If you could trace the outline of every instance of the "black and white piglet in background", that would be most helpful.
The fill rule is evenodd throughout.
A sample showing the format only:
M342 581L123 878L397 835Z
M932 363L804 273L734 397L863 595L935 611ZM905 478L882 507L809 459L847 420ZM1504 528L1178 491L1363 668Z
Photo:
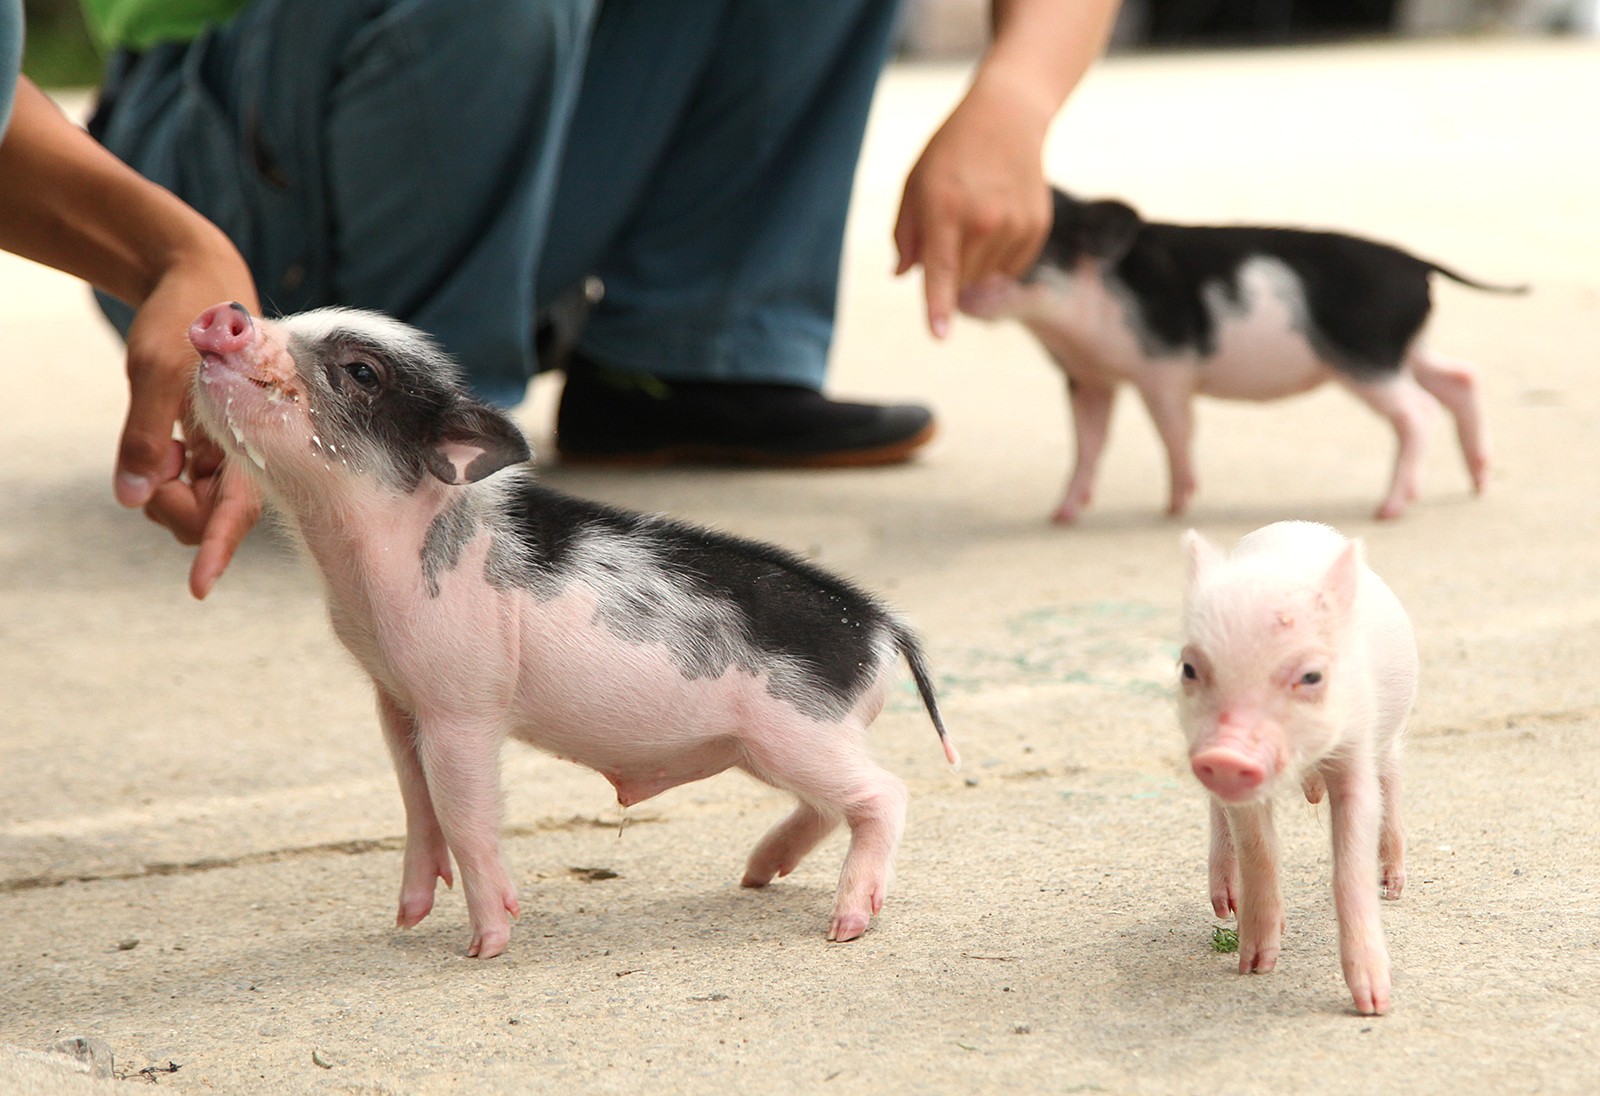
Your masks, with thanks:
M734 766L796 795L799 805L760 841L749 860L742 883L757 888L788 872L843 819L851 833L828 936L841 942L861 935L884 902L908 801L904 783L872 762L863 744L865 727L880 713L897 662L905 657L952 765L954 761L917 640L883 605L848 583L778 548L566 496L533 481L525 439L509 418L465 395L453 362L412 328L382 316L326 309L269 323L226 303L205 311L189 330L200 357L196 403L207 429L232 447L231 466L255 477L289 522L322 574L334 631L375 683L381 722L399 777L408 825L397 923L413 926L431 910L437 881L460 868L471 925L468 955L490 958L505 949L519 900L500 856L498 752L508 734L603 773L624 806Z
M1118 386L1129 382L1139 391L1167 451L1170 480L1169 514L1182 514L1198 487L1190 453L1193 395L1261 401L1288 397L1335 379L1392 424L1399 440L1392 481L1376 515L1397 518L1418 495L1424 449L1440 402L1451 413L1475 491L1485 487L1491 461L1473 366L1435 354L1419 340L1431 308L1430 281L1435 272L1478 289L1519 293L1526 288L1486 285L1386 244L1337 233L1266 227L1191 226L1144 221L1132 207L1118 200L1082 201L1056 189L1052 232L1035 267L1019 282L995 277L971 287L961 296L962 311L982 319L1015 318L1029 329L1066 374L1076 438L1076 465L1054 516L1058 522L1074 522L1090 500Z

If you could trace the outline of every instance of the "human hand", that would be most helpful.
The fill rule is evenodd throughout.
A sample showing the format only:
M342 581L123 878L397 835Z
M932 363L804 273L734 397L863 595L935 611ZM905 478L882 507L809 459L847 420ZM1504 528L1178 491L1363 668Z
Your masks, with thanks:
M257 308L248 272L229 247L224 252L175 263L161 278L138 311L128 333L126 358L131 401L118 452L114 491L122 506L142 507L146 515L172 532L180 543L199 546L188 577L192 596L204 599L228 565L239 544L260 516L262 505L258 492L246 477L226 475L222 449L197 426L188 410L197 357L186 336L189 325L202 310L223 300L240 299ZM182 440L173 438L176 423L182 423Z
M922 265L927 322L934 337L945 338L961 290L992 275L1020 278L1037 257L1051 226L1051 202L1042 164L1042 149L1054 106L1026 86L980 75L962 102L935 134L908 176L893 236L899 253L897 276Z

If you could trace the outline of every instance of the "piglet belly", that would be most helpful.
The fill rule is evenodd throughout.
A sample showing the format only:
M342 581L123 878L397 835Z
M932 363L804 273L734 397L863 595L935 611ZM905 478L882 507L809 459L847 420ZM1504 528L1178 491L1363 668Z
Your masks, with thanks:
M1202 360L1198 373L1198 392L1220 399L1268 401L1299 394L1313 389L1329 378L1330 370L1300 335L1251 318L1225 322L1219 329L1216 354Z
M508 733L538 748L602 772L613 780L643 781L667 787L712 775L739 762L743 736L795 724L801 714L766 691L765 677L731 665L715 676L689 676L664 644L618 637L594 619L593 602L579 595L565 595L524 614L520 674Z
M1237 299L1211 284L1202 291L1216 328L1214 352L1200 360L1198 391L1212 397L1239 400L1272 400L1304 392L1327 380L1331 374L1309 337L1311 326L1300 281L1290 270L1275 260L1257 259L1246 262L1239 272Z

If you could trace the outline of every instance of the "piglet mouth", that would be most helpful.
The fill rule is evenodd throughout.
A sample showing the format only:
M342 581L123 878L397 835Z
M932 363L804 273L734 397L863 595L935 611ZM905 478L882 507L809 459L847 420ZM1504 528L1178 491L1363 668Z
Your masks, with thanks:
M246 381L266 394L270 403L285 399L295 403L300 402L301 394L296 387L281 380L254 372L247 364L226 356L208 352L200 352L202 372L213 375L222 374L238 380Z

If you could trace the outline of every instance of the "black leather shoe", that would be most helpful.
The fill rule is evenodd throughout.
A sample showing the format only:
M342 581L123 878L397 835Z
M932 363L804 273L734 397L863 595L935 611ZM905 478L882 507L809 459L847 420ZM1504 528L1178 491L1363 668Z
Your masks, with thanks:
M569 362L557 416L556 448L566 462L639 466L691 462L799 467L862 466L903 462L936 431L931 413L925 407L835 402L806 387L777 384L665 381L648 375L614 370L575 354Z

